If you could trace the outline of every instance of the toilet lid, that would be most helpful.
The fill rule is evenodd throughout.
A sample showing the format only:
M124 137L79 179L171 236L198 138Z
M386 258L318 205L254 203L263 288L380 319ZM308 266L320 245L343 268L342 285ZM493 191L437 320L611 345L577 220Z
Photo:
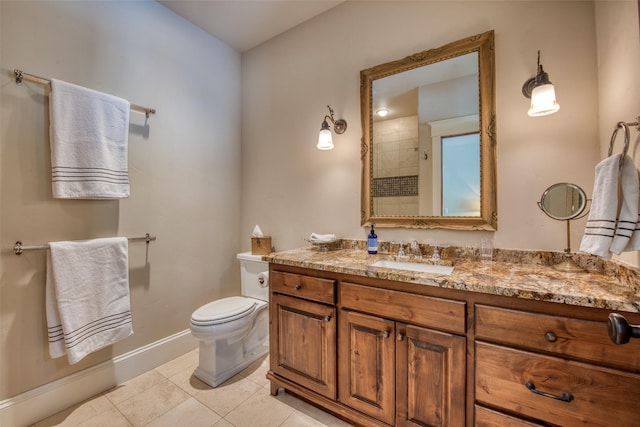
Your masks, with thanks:
M254 300L243 297L230 297L214 301L201 307L194 312L191 320L193 324L205 326L228 322L245 316L252 313L258 303Z

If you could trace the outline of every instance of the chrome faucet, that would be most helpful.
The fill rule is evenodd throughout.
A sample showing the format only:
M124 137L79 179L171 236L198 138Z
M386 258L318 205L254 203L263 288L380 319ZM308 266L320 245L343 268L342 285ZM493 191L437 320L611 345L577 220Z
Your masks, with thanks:
M431 257L431 258L433 261L437 261L441 260L441 256L439 250L441 248L448 248L449 246L448 244L444 245L440 245L436 243L432 244L433 248L433 253Z
M436 244L434 244L432 245L434 249L431 258L433 261L437 261L441 259L439 251L439 246Z
M411 242L410 249L410 254L414 256L415 259L422 259L422 255L421 250L419 244L416 239Z
M404 243L401 241L399 244L399 248L397 256L400 257L404 257L405 255L404 247Z

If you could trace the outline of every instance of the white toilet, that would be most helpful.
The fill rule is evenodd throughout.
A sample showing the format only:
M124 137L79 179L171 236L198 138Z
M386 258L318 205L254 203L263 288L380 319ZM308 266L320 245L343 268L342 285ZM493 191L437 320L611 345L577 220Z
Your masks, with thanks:
M237 254L241 269L241 282L242 296L229 297L214 301L199 308L192 314L190 325L191 332L199 341L199 365L194 372L195 376L214 388L231 377L268 352L268 263L261 260L262 256L248 253Z

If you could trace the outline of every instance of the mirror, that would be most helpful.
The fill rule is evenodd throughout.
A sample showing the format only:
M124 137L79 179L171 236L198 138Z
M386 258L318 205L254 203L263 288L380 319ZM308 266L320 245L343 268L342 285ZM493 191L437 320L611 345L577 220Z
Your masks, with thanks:
M566 220L566 232L567 246L564 251L567 257L563 262L553 265L554 269L564 272L576 273L585 272L583 268L577 265L571 258L571 251L570 220L578 218L585 211L588 199L582 188L574 184L568 183L558 183L552 185L544 191L538 204L541 210L550 217L556 220Z
M558 183L551 186L544 192L538 205L549 217L558 220L570 220L575 218L582 214L586 207L587 198L585 193L578 185L567 183Z
M379 227L436 228L467 230L497 230L494 31L483 33L361 71L362 159L363 163L361 224L365 226L374 223Z

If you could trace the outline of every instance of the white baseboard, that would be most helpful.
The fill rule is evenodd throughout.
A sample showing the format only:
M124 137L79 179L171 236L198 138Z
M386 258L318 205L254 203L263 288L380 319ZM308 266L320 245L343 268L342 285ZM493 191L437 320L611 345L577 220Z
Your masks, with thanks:
M188 329L111 359L100 364L60 379L13 397L0 401L0 426L7 427L25 427L109 389L182 355L198 346L198 342Z

